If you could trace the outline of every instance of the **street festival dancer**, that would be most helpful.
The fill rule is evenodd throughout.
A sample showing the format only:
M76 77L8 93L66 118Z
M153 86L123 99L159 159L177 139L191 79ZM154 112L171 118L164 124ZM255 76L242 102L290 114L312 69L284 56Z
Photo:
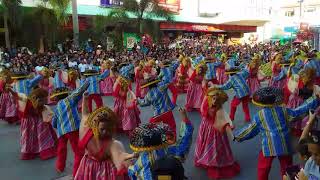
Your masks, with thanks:
M101 66L101 70L102 74L105 70L109 70L110 71L110 75L104 80L100 82L100 90L102 95L107 96L112 96L113 90L113 86L116 80L116 77L115 72L112 71L112 62L110 60L106 60L104 61L103 61Z
M98 71L94 70L87 70L82 74L83 78L81 79L80 84L81 85L86 81L88 81L90 85L87 91L89 94L89 101L88 103L90 112L92 112L93 108L93 101L95 102L96 106L96 108L102 107L103 105L103 101L100 92L100 88L99 83L110 75L110 70L106 69L102 74L99 74Z
M176 67L177 69L178 64L174 63L172 64L168 61L163 61L165 62L161 62L159 66L160 66L160 72L157 78L162 80L162 83L169 83L168 88L171 92L172 96L172 101L175 106L176 104L178 94L178 90L173 82L173 80Z
M204 78L207 68L206 64L204 61L200 61L200 62L195 63L195 67L189 78L189 80L190 80L188 89L187 94L185 107L187 111L198 110L200 110L201 104L203 100L205 91L206 88L202 87L206 85L205 79Z
M53 113L50 107L46 105L48 98L48 92L41 88L37 88L32 90L29 96L26 96L26 94L18 93L16 95L19 100L19 111L21 119L21 136L20 140L21 148L21 160L28 160L35 159L38 155L43 160L52 158L56 156L56 143L57 137L55 132L50 123Z
M135 94L131 91L130 73L133 69L134 68L132 64L127 64L129 65L125 65L120 68L120 74L115 83L113 88L114 88L113 92L114 100L114 111L118 117L119 122L118 123L119 128L120 132L124 132L128 135L130 135L131 131L139 125L141 121L139 116L140 112L137 106L136 102L136 98Z
M233 89L235 91L235 95L231 102L230 107L230 118L232 121L234 120L237 107L241 102L242 104L243 110L245 114L245 118L246 122L250 122L249 103L250 98L249 96L250 90L248 85L246 82L247 77L248 78L249 74L247 70L245 69L240 71L240 69L236 67L232 67L229 69L227 69L225 73L229 74L229 78L227 82L225 84L221 85L215 85L215 88L216 87L223 90Z
M83 94L89 86L89 82L85 82L82 86L70 93L68 88L64 87L58 88L54 90L50 98L58 102L54 110L54 114L52 120L52 126L57 129L58 137L58 146L57 153L56 168L57 172L63 172L65 168L66 164L67 152L67 147L68 141L70 142L72 149L74 153L74 157L73 178L76 173L80 163L82 157L84 153L78 146L79 136L79 131L80 123L81 119L78 112L78 104L81 99Z
M176 140L174 133L170 127L166 124L162 123L151 123L143 124L136 128L135 128L130 137L130 147L134 152L138 154L138 157L134 164L128 168L128 173L129 177L133 180L145 180L160 179L153 176L155 175L152 171L154 164L159 160L171 156L181 161L185 160L190 148L192 141L192 137L194 129L184 109L179 109L182 119L180 130L179 139ZM165 176L170 174L161 174ZM183 177L178 178L183 180Z
M123 144L113 138L117 127L117 116L110 108L106 107L101 107L95 110L91 113L89 113L88 106L88 98L85 94L82 101L82 118L80 126L79 135L79 148L85 149L85 154L82 159L74 180L127 180L127 169L130 163L129 164L130 159L134 158L134 154L128 154L125 150Z
M255 114L251 123L235 132L234 135L236 141L240 142L251 139L260 133L262 137L262 149L259 154L258 161L258 180L268 180L268 176L271 169L272 162L274 158L279 158L281 170L281 176L285 175L285 171L288 166L292 165L292 156L294 152L291 142L288 123L298 116L308 113L309 109L316 109L319 105L319 97L313 96L306 100L304 104L295 109L290 109L281 105L283 102L283 93L281 89L270 87L264 87L254 93L252 103L263 108Z
M13 88L15 92L25 94L26 96L30 95L31 92L33 87L37 86L43 77L41 73L36 75L35 77L31 79L29 78L30 76L29 74L22 72L17 72L12 75L12 79L14 80L13 84Z
M11 83L12 83L11 72L8 70L4 70L0 72L0 118L1 119L11 124L19 122L18 114L17 103L14 93L11 93L8 88L9 88Z
M223 104L228 100L228 96L224 91L214 88L210 88L206 94L206 95L201 106L201 123L200 125L196 143L194 160L195 166L205 168L207 171L209 177L215 179L228 178L232 178L240 173L240 166L234 158L229 142L228 138L233 139L232 128L232 122L227 114L223 108Z
M153 117L148 121L151 123L164 122L162 123L168 124L171 129L175 134L176 126L176 125L174 117L172 112L175 107L170 98L167 91L168 90L168 86L169 84L161 82L160 80L156 79L150 79L140 87L143 88L149 87L149 90L146 96L142 99L137 99L137 103L142 107L147 106L153 105L152 106L154 110L154 117Z

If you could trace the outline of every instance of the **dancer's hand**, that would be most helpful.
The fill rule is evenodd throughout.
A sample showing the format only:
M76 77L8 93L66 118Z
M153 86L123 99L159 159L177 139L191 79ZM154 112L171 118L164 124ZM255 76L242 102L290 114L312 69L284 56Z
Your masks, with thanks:
M88 107L88 96L89 96L88 92L86 92L83 94L82 107L82 119L86 120L88 117L90 113Z
M188 118L187 113L185 109L180 107L179 110L180 113L183 121L186 123L191 123L189 119Z
M313 123L314 122L316 118L315 119L316 115L316 114L314 110L310 110L309 112L309 116L308 123Z

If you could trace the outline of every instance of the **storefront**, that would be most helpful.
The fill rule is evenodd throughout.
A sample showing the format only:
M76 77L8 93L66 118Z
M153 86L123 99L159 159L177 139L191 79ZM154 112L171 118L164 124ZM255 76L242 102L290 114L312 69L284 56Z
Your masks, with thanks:
M173 36L181 35L196 36L200 35L209 34L217 36L222 34L226 36L228 38L239 38L243 36L243 33L252 32L256 32L257 28L256 26L241 26L235 25L213 24L204 24L182 23L171 23L163 22L161 23L160 24L160 30L162 30L166 35Z

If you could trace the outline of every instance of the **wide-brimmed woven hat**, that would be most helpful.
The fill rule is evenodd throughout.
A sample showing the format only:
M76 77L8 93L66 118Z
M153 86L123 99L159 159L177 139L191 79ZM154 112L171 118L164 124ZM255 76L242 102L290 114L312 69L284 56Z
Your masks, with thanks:
M150 78L146 80L145 83L142 84L141 88L145 88L151 85L159 83L161 81L159 79L151 78Z
M239 71L240 73L240 68L236 67L232 67L230 68L225 70L225 74L229 75L238 73Z
M50 96L50 99L55 99L53 98L58 97L64 95L68 95L70 91L67 87L59 87L61 88L57 88L53 90Z
M12 75L11 79L12 78L14 80L21 80L29 78L30 76L28 73L24 72L13 72Z
M167 124L161 123L150 123L146 124L143 124L138 127L134 129L130 137L130 147L133 151L138 152L147 151L151 151L164 148L175 143L174 135L173 132Z
M263 107L271 107L275 106L280 105L283 103L283 92L281 89L272 87L265 87L258 90L253 94L253 98L252 101L255 105Z
M87 70L81 74L83 74L83 75L88 77L91 76L95 76L100 74L98 71L94 70Z

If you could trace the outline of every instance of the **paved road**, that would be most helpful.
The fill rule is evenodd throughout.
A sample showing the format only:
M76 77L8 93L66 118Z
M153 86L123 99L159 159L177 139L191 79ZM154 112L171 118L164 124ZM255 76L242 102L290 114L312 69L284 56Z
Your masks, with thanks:
M68 158L67 167L64 173L60 174L56 173L54 167L55 159L44 161L38 159L29 161L25 161L19 160L19 150L20 152L19 141L20 135L19 126L14 126L8 125L4 122L0 122L0 168L1 180L40 180L63 179L70 179L70 175L72 171L72 155L71 148L68 149ZM231 142L232 149L235 157L241 165L241 173L233 179L238 180L256 180L257 159L260 148L259 136L251 140L241 143ZM195 128L193 139L193 142L189 156L184 165L187 177L192 180L197 180L199 179L204 180L209 179L205 170L195 167L193 162L195 143L200 122L200 117L198 112L192 112L188 114L190 119L193 123ZM245 125L243 111L240 105L236 114L236 118L234 125L238 128ZM274 180L280 179L279 164L278 160L273 161L273 167L270 174L269 179ZM150 107L141 108L141 118L144 123L152 116L152 111ZM128 144L127 136L121 135L116 137L123 142L127 150L130 151ZM110 97L104 97L104 104L110 107L113 107L113 99ZM181 121L176 107L174 113L177 123L177 127L179 127ZM185 104L185 95L180 95L177 102L181 106ZM250 112L252 116L257 110L257 108L250 104ZM225 105L226 111L229 112L229 101Z

